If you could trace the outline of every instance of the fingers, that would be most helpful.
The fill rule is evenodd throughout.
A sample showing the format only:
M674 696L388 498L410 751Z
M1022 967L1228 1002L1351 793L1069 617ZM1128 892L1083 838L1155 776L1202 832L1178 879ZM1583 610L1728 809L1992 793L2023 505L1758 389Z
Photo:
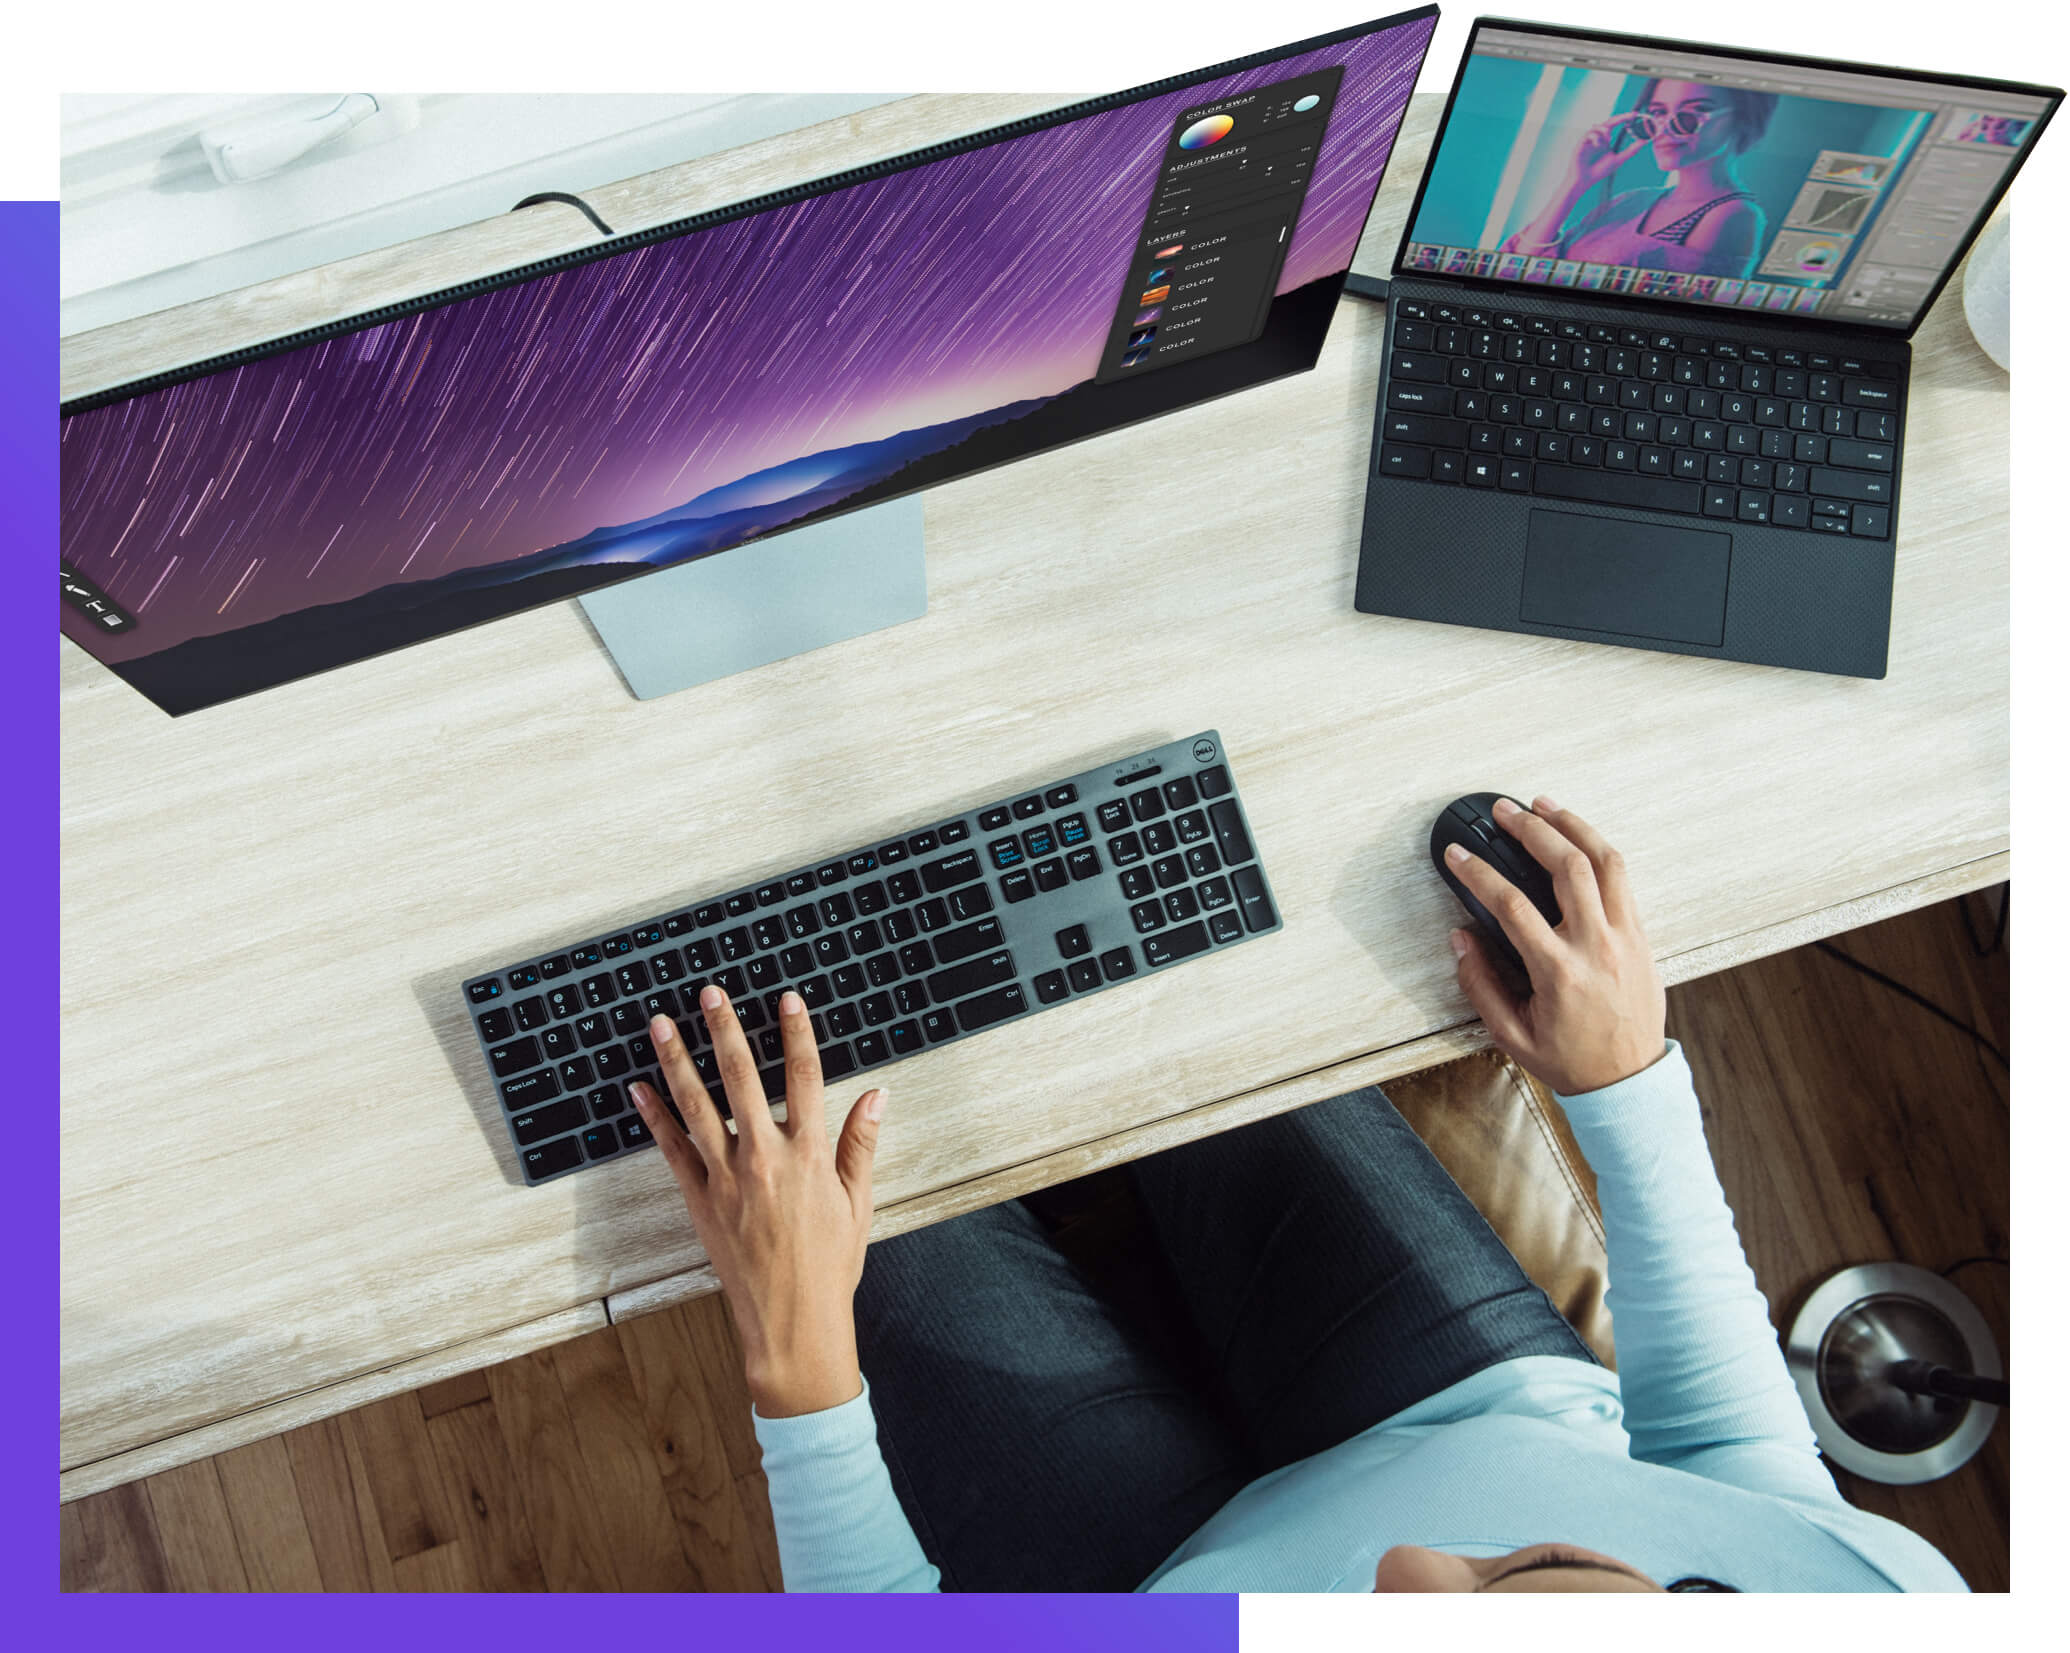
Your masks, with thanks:
M846 1119L836 1149L836 1171L849 1193L858 1215L866 1219L872 1207L872 1186L874 1157L879 1137L880 1125L889 1097L881 1087L866 1092L855 1104Z
M1592 862L1585 852L1552 824L1504 797L1494 805L1494 816L1500 828L1518 840L1532 857L1551 874L1564 925L1571 924L1577 929L1598 929L1604 920L1604 910Z
M730 1146L723 1121L694 1068L686 1045L672 1018L657 1015L650 1020L649 1031L668 1089L684 1122L679 1128L664 1105L653 1110L672 1133L681 1139L686 1131L705 1167L718 1163ZM653 1126L657 1142L664 1142L661 1128Z
M823 1087L822 1068L809 1014L799 994L788 990L779 999L778 1016L784 1050L787 1128L795 1135L823 1133Z
M723 1085L742 1146L769 1139L777 1130L759 1075L753 1053L728 996L718 986L706 985L700 996L700 1005L711 1036Z
M1550 961L1560 945L1550 926L1522 890L1490 864L1455 843L1446 850L1446 865L1499 923L1535 980L1540 966Z
M1594 827L1573 812L1559 808L1550 798L1541 796L1534 801L1533 812L1556 829L1585 854L1592 865L1606 918L1615 926L1637 926L1638 919L1624 858Z
M693 1200L702 1194L708 1183L709 1171L700 1149L694 1146L653 1087L644 1081L636 1081L629 1087L635 1107L687 1199Z
M1457 980L1468 1001L1496 1043L1507 1054L1528 1066L1527 1055L1529 1040L1518 1001L1501 978L1480 937L1464 929L1454 929L1449 937L1455 954Z

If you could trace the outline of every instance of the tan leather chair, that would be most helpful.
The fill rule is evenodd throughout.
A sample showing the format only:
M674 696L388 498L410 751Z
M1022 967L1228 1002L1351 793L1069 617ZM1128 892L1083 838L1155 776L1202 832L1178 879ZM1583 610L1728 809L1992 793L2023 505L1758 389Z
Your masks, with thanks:
M1550 1093L1506 1058L1492 1051L1460 1058L1424 1072L1386 1082L1382 1088L1519 1261L1525 1271L1606 1365L1615 1366L1612 1327L1604 1302L1607 1262L1594 1176L1581 1153L1562 1110Z

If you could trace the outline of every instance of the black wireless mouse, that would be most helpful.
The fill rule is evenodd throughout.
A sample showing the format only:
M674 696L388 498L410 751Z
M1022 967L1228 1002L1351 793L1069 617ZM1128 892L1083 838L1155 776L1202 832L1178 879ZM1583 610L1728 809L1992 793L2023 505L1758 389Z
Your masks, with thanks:
M1502 794L1487 792L1465 795L1450 805L1435 821L1430 835L1430 855L1435 867L1494 950L1506 957L1528 981L1528 970L1498 922L1455 874L1445 859L1446 849L1458 842L1523 890L1550 926L1558 926L1562 916L1554 893L1552 877L1519 841L1497 827L1493 811Z

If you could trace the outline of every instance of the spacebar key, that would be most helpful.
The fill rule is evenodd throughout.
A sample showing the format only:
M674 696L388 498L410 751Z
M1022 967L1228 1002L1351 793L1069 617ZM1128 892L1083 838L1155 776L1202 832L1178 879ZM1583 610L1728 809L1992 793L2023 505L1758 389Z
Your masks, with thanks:
M968 1033L1019 1014L1027 1008L1022 988L1017 983L986 994L965 1000L954 1007L959 1030Z
M1633 508L1696 514L1701 510L1701 489L1697 484L1671 481L1620 473L1567 468L1540 463L1535 467L1533 489L1536 494Z

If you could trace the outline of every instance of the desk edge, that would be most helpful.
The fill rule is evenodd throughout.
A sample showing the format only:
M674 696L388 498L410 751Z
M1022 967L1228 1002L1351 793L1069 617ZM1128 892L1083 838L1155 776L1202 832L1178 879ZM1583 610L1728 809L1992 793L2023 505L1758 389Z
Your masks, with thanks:
M350 1411L363 1405L516 1357L607 1326L610 1322L603 1299L582 1302L536 1319L391 1365L296 1394L189 1430L60 1471L60 1505Z
M884 1238L1113 1166L1368 1085L1379 1084L1488 1047L1484 1026L1471 1021L1316 1069L877 1210L871 1239ZM2009 879L2010 852L2003 850L1841 904L1702 946L1660 961L1664 980L1672 986ZM662 1309L719 1288L708 1264L610 1295L608 1302L613 1323Z
M60 1472L61 1504L311 1423L383 1398L495 1363L718 1290L716 1275L704 1264L411 1360L346 1379ZM1487 1047L1486 1031L1478 1022L1465 1022L1022 1163L877 1210L871 1238L881 1239L1249 1123L1366 1085L1378 1084ZM2011 858L2008 848L1817 911L1662 959L1663 977L1672 986L2009 879Z

